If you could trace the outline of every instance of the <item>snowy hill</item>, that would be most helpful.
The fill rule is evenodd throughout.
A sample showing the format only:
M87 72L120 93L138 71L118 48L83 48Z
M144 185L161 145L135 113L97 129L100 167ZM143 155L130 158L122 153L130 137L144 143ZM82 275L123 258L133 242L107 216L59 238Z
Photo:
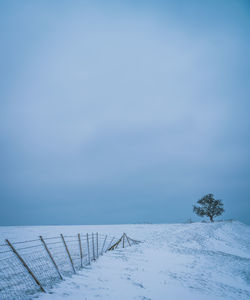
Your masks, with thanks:
M213 300L220 299L250 299L250 227L238 222L217 222L212 224L208 223L140 225L73 226L12 227L0 227L0 238L5 238L22 240L43 234L49 236L60 232L67 233L72 233L92 231L97 231L118 236L125 232L132 237L144 242L135 246L109 252L102 257L89 268L84 269L78 274L66 280L53 289L53 293L40 295L39 300L52 300L67 299L71 300L90 299L107 299L111 300L124 299L142 299L146 300L179 299L209 299Z

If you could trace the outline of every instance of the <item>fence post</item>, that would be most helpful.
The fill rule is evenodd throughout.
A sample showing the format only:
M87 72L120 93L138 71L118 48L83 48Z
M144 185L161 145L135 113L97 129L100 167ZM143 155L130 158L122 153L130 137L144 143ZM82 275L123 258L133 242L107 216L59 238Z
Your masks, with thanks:
M106 236L102 247L101 254L102 256L103 254L103 252L105 244L107 238L107 234Z
M125 235L124 237L125 233L124 232L123 237L123 249L125 246Z
M123 236L123 234L120 239L107 250L112 250L116 249L122 240Z
M114 239L114 237L113 237L108 246L105 252L109 251L109 250Z
M94 242L94 235L92 232L92 241L93 255L93 260L95 260L95 255Z
M121 239L115 246L113 250L118 248L119 245L121 241Z
M73 261L71 257L70 253L64 238L63 234L61 234L61 237L65 247L67 253L70 261L71 263L72 268L74 273L76 273L74 266Z
M99 249L98 244L98 231L96 234L96 241L97 255L97 259L99 256L99 251L98 247Z
M89 264L90 265L91 264L90 251L89 242L89 238L88 233L86 234L87 240L88 256Z
M80 233L78 233L78 239L79 243L80 255L81 265L81 269L83 267L82 262L83 256L82 249L81 240Z
M21 262L31 276L39 287L42 292L46 293L40 282L36 277L29 267L14 247L9 241L7 238L6 241L9 246L14 253Z
M130 242L126 234L124 235L126 236L129 246L131 246Z
M47 246L47 245L42 236L40 236L40 239L42 243L50 258L59 276L61 280L63 279L58 267L50 251Z

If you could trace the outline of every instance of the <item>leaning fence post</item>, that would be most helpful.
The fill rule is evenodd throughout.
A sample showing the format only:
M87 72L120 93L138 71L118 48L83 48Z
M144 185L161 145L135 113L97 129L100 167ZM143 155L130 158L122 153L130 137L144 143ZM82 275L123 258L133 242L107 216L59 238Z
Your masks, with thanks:
M121 236L121 237L116 243L111 246L108 250L112 250L116 249L122 240L123 236Z
M96 241L97 255L97 259L99 257L99 253L98 244L98 231L96 234Z
M14 247L9 241L7 238L6 241L7 243L11 249L21 262L31 276L39 287L42 292L46 293L40 282L36 277L29 267Z
M101 254L102 256L103 254L103 252L105 244L107 238L107 234L106 236L102 247Z
M72 268L74 273L76 273L74 266L73 261L71 257L70 253L64 238L63 234L61 234L61 237L65 247L67 253L70 261L71 263Z
M90 253L89 240L89 239L88 233L86 234L87 240L88 256L89 264L89 266L91 262Z
M61 280L63 279L58 267L50 251L47 246L47 245L42 236L40 236L40 239L44 246L44 247L48 254L58 274Z
M82 262L83 256L82 249L81 240L80 233L78 233L78 238L80 251L80 255L81 265L81 269L83 267Z
M129 245L130 247L131 245L127 235L125 234L126 237Z
M110 242L105 252L109 251L109 250L114 239L114 237L113 237Z
M93 255L93 260L95 260L95 255L94 242L94 235L92 232L92 241Z
M119 245L121 241L121 238L119 241L115 246L113 250L118 248Z

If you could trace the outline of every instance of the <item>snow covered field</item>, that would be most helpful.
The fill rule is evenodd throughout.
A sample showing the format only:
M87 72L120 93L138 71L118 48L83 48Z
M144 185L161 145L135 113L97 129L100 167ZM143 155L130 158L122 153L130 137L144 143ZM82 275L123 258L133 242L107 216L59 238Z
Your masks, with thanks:
M7 238L11 241L21 241L36 238L40 235L48 237L60 234L71 234L91 232L97 232L120 237L124 231L132 238L143 241L143 243L123 249L108 252L88 268L84 269L77 274L59 284L52 290L52 294L39 294L39 300L56 300L107 299L111 300L124 299L152 300L175 299L213 300L220 299L250 299L250 227L238 222L217 222L213 224L203 223L181 224L110 225L96 226L45 226L23 227L0 227L0 244Z

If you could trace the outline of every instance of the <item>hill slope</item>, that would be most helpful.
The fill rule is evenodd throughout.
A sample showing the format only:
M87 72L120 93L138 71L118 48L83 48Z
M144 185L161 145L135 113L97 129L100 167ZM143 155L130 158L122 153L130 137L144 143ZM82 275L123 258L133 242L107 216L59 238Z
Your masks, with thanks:
M250 227L238 222L219 222L212 224L204 223L182 224L135 225L94 226L96 230L118 235L118 233L127 232L129 236L142 240L144 243L131 247L111 252L105 255L92 265L91 269L84 269L80 274L68 279L53 290L53 295L41 295L39 299L44 300L51 300L68 299L72 300L89 299L107 299L111 300L124 299L142 299L146 300L169 299L197 299L201 300L209 299L213 300L220 299L250 299Z

